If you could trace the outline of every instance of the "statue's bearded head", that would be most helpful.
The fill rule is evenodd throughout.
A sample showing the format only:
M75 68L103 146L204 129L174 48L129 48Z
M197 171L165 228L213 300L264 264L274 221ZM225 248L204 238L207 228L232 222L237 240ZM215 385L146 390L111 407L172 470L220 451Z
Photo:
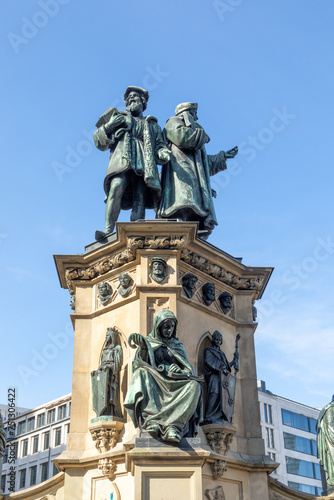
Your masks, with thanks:
M135 86L129 86L126 90L124 96L125 104L128 112L136 116L141 113L146 109L149 96L148 92L145 90Z

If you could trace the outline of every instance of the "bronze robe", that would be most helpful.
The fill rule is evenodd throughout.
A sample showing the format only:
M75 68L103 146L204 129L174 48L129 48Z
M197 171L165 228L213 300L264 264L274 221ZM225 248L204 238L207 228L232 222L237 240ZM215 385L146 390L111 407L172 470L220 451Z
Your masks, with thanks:
M226 169L226 158L223 151L215 155L207 155L205 147L206 134L203 128L195 121L190 122L182 115L173 116L167 121L164 132L168 142L168 146L172 153L170 162L162 167L162 196L160 206L157 214L157 218L169 218L178 217L188 220L199 221L199 229L206 230L212 230L217 223L212 197L210 177L221 171ZM182 211L187 210L186 218L182 217Z

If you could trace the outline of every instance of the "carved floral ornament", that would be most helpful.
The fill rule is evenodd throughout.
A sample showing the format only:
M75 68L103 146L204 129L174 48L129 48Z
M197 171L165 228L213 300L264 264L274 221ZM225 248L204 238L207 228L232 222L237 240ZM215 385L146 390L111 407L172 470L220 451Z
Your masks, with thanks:
M209 500L225 500L225 497L224 492L222 486L218 486L218 487L208 490L206 490L206 495Z
M235 430L232 431L224 428L220 429L216 429L209 426L206 427L208 428L204 428L204 432L206 436L209 446L217 453L225 455L229 450L235 434Z
M113 449L117 443L121 429L113 428L108 429L104 428L99 429L94 429L90 430L93 441L95 441L95 445L97 449L100 453L109 451L112 447Z
M110 458L100 458L98 462L98 467L101 471L104 476L110 478L108 479L112 479L115 474L116 469L117 467L115 461L114 461Z
M186 237L171 235L172 236L150 237L129 237L127 240L127 248L111 257L104 258L92 266L75 268L66 270L65 275L66 283L70 293L74 295L74 286L73 282L80 281L91 280L123 265L135 260L138 249L174 249L181 250L181 260L210 276L214 277L218 280L239 290L260 290L263 282L264 278L241 278L227 271L223 268L213 263L193 252L185 248L187 241Z
M221 478L223 475L227 470L228 469L227 462L223 460L214 460L216 461L210 463L213 478L216 479Z

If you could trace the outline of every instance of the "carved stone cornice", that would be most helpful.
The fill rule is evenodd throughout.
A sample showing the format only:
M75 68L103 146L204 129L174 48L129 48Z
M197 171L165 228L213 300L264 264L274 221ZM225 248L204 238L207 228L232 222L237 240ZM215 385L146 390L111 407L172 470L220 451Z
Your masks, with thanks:
M120 433L124 426L124 423L117 421L102 421L98 422L95 422L89 426L89 430L91 434L92 440L95 441L95 445L99 453L104 453L115 447L118 441Z
M198 269L208 275L213 277L222 282L238 290L255 290L257 291L261 289L264 279L263 277L257 278L241 278L195 253L185 248L181 251L181 260Z
M186 222L164 221L155 220L155 221L116 223L116 233L104 244L97 242L87 246L85 253L73 255L55 255L54 257L61 286L68 289L73 296L76 285L100 281L105 274L138 259L138 251L148 250L151 256L157 251L160 257L164 257L164 251L178 250L178 258L188 267L187 272L194 272L196 269L207 277L207 281L218 280L232 291L248 292L252 295L254 300L261 298L273 270L271 267L253 267L245 266L240 260L233 257L220 249L197 237L197 222Z
M67 286L71 294L74 294L74 290L73 281L80 281L91 280L104 274L111 270L119 267L136 259L137 251L139 249L183 249L187 241L185 237L181 237L173 235L170 236L127 237L127 245L126 249L113 255L113 256L102 259L93 265L88 267L79 267L66 270L65 277Z
M235 434L236 433L236 429L233 425L226 423L220 424L209 424L202 426L202 428L206 436L209 445L215 453L226 455L229 450Z
M223 477L224 472L226 472L228 468L227 463L226 461L220 460L214 460L216 461L210 463L213 478L216 479Z
M104 476L110 479L114 477L117 466L116 467L116 462L114 461L110 458L100 458L98 462L98 467L101 471Z

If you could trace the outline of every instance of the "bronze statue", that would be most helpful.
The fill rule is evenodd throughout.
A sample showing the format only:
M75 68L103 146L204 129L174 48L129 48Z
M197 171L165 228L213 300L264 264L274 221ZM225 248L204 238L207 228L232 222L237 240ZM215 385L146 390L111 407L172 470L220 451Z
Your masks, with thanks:
M143 117L143 112L146 108L149 97L149 92L137 86L128 86L125 92L124 98L127 111L119 111L115 108L109 108L100 118L96 125L99 129L94 132L94 141L97 148L103 151L110 149L110 157L107 171L104 182L106 208L105 225L105 231L96 231L96 239L104 238L108 233L113 231L121 209L132 209L130 220L135 221L145 218L145 208L158 209L161 195L161 188L157 166L157 162L163 164L169 161L170 153L163 139L162 132L156 118L152 116Z
M151 274L150 272L150 277L155 281L159 283L163 281L167 276L167 264L166 260L160 257L153 257L149 265L152 270Z
M202 288L202 296L204 303L208 306L210 306L215 300L215 285L212 283L205 283Z
M192 298L194 296L196 289L196 284L198 280L197 276L191 273L186 273L182 278L182 286L185 293L188 298Z
M109 302L111 298L112 294L112 288L110 284L106 282L102 282L98 283L98 292L100 301L103 306L107 305Z
M188 360L184 346L176 337L177 319L171 311L163 309L157 312L155 316L153 329L149 336L144 337L136 333L130 335L129 340L130 347L134 348L138 347L133 364L133 373L124 404L126 410L130 416L135 426L167 441L178 442L184 437L191 437L197 434L197 425L201 418L201 388L199 382L203 378L194 376L194 371Z
M211 140L203 128L197 121L197 103L186 102L178 105L175 111L175 115L168 120L165 126L164 133L168 142L168 146L172 152L170 161L162 169L162 194L161 203L157 214L157 218L179 218L184 221L199 221L199 234L203 239L207 238L214 228L218 224L212 199L213 195L210 182L210 176L214 175L221 171L226 169L226 159L235 157L238 151L237 147L225 152L221 151L216 155L207 155L205 145Z
M133 282L131 276L126 273L122 273L119 277L119 280L120 286L118 290L118 294L125 298L126 297L130 294L132 288Z
M232 423L234 408L235 376L239 370L239 359L238 342L240 338L240 334L237 335L234 357L232 362L228 362L225 354L220 348L223 342L223 338L220 332L216 330L212 335L211 342L211 347L205 349L204 356L204 371L207 388L205 415L204 424L228 422ZM231 373L232 366L235 370L234 377Z
M119 374L122 366L123 358L122 348L117 342L117 332L112 328L108 328L106 334L106 339L101 358L101 363L98 369L91 372L92 389L93 397L93 408L98 417L103 416L109 416L122 418L122 413L120 405L120 397Z
M317 422L317 455L326 473L327 484L333 487L334 485L334 396L333 394L332 401L323 408L320 413Z
M230 293L226 292L223 292L219 295L218 299L220 306L220 307L225 315L226 314L230 311L232 307L232 303L233 297Z
M75 310L75 295L71 295L70 303L70 307L74 312Z

